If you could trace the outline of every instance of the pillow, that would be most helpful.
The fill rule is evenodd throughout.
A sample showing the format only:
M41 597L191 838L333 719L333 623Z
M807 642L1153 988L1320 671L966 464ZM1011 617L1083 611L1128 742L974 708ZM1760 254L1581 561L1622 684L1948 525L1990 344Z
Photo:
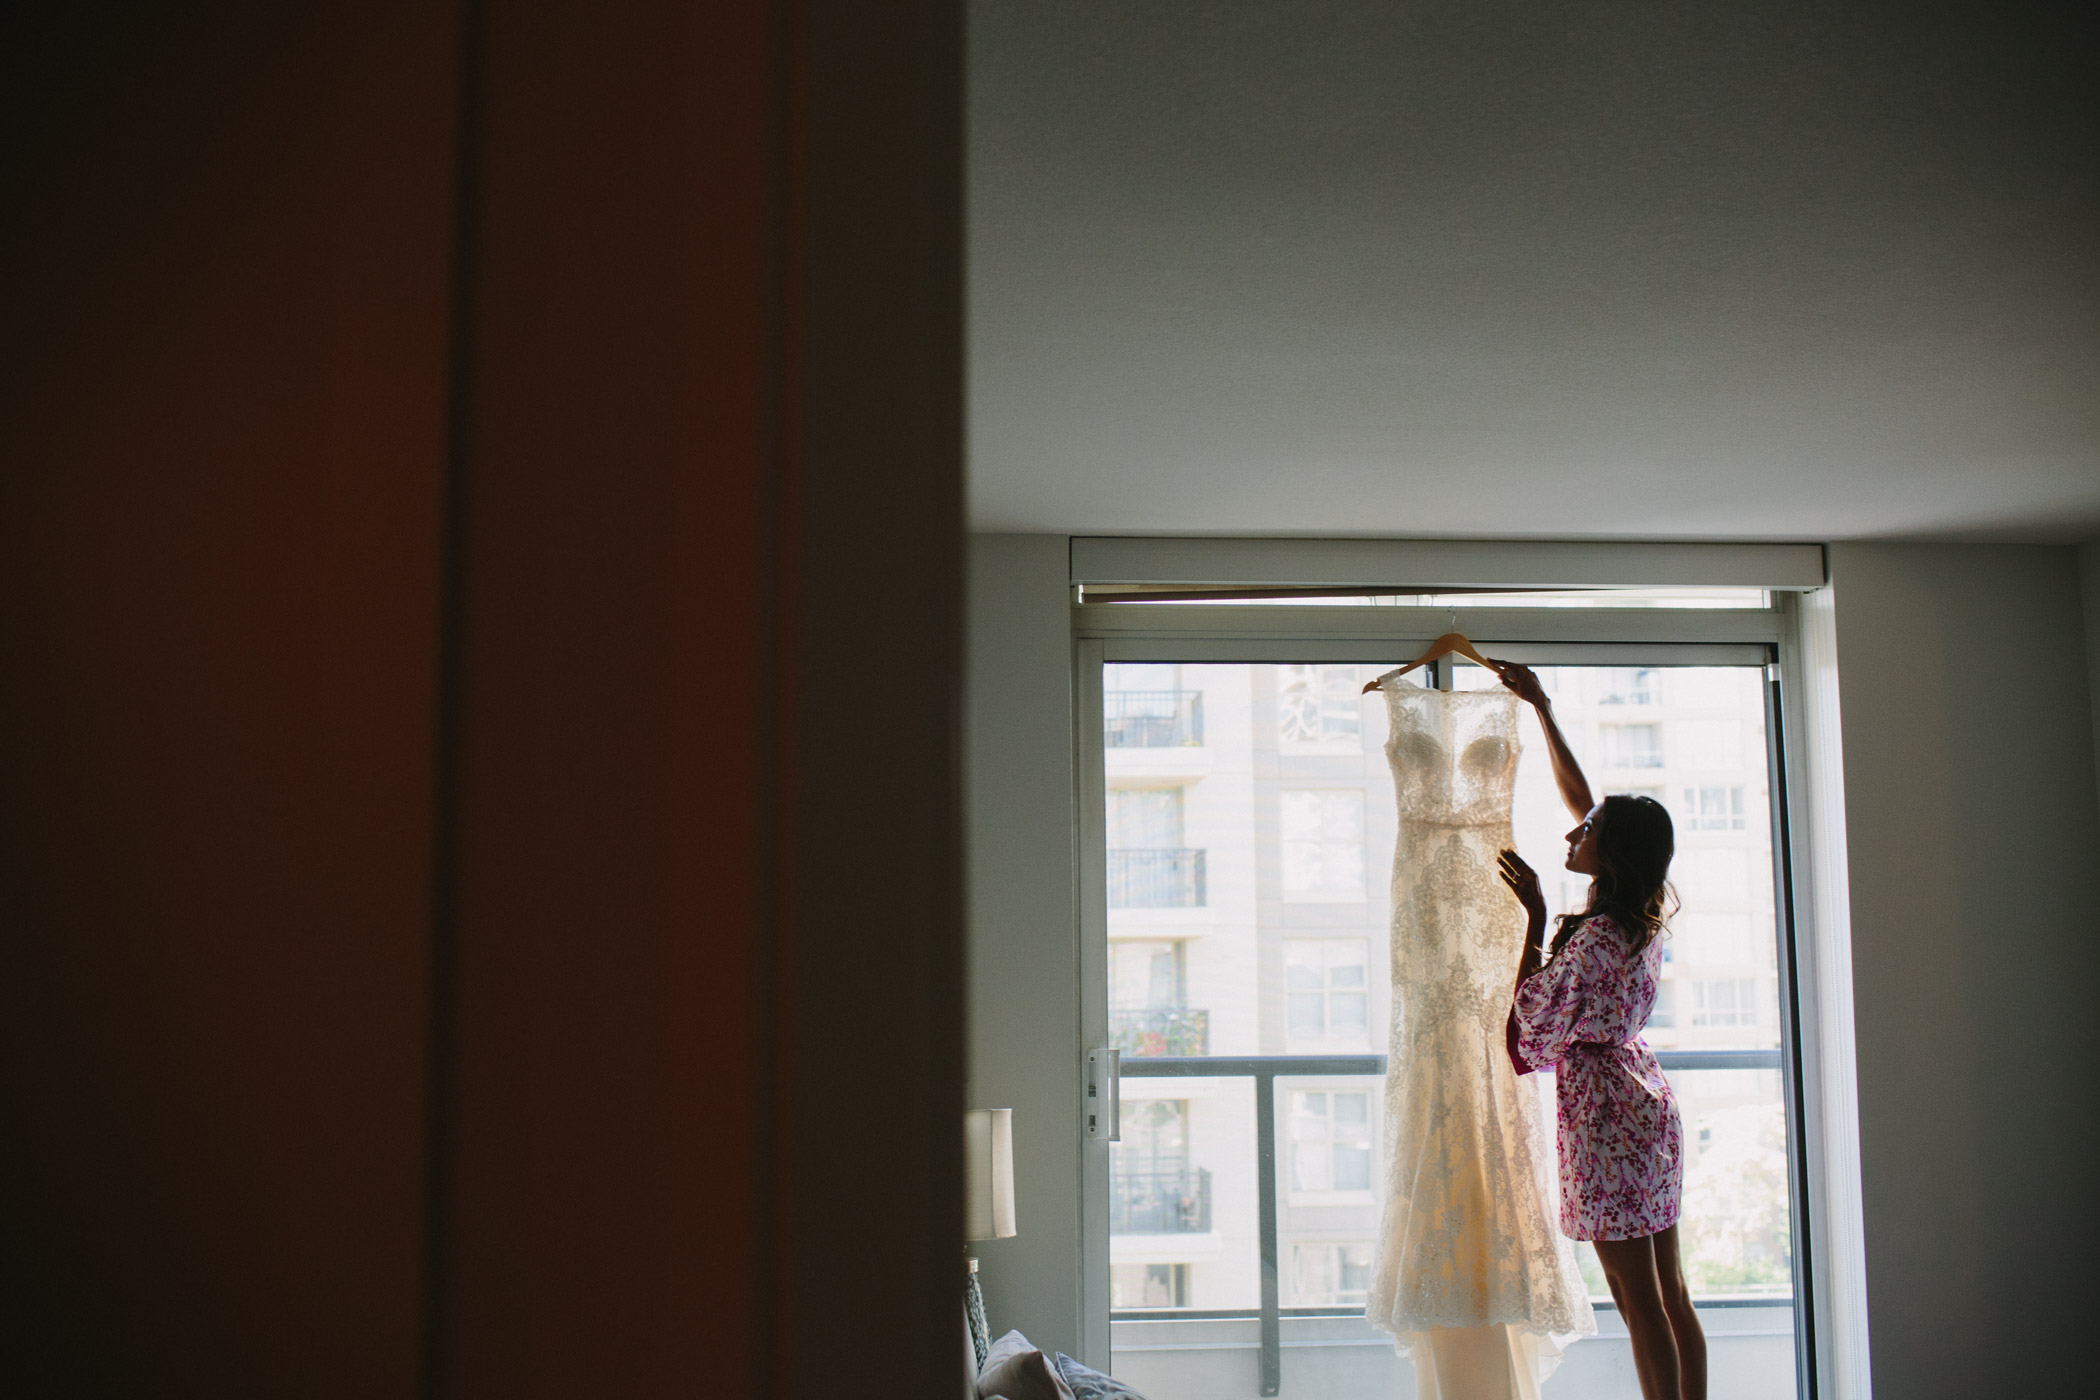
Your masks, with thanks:
M1008 1400L1077 1400L1073 1393L1046 1357L1018 1331L1010 1331L992 1343L977 1382L977 1394L982 1400L1001 1395Z
M1145 1400L1139 1392L1110 1376L1087 1367L1062 1353L1057 1353L1055 1359L1057 1369L1076 1400Z

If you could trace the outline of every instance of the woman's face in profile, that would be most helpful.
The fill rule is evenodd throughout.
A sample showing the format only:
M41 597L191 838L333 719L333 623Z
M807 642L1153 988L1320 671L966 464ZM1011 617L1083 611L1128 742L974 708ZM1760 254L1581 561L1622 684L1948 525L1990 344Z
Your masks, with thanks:
M1564 868L1572 872L1593 876L1601 873L1602 867L1598 855L1598 842L1604 817L1604 807L1601 802L1592 808L1581 823L1565 835L1569 846Z

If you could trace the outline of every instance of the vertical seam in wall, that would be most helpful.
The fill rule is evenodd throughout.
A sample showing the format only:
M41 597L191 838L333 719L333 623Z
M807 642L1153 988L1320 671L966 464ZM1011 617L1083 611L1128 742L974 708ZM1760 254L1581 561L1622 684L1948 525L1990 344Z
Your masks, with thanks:
M2088 686L2088 704L2092 727L2093 757L2096 803L2100 803L2100 538L2074 547L2074 566L2082 632L2086 647L2086 675Z
M792 729L786 713L793 700L791 553L787 536L795 437L790 417L797 407L792 389L796 194L793 165L798 147L794 56L802 25L796 0L782 0L771 8L767 136L765 318L760 495L755 742L762 758L757 797L757 886L753 999L751 1179L753 1218L751 1395L785 1396L789 1382L789 1274L779 1265L791 1250L782 1176L789 1166L787 1008L793 811L788 796L793 774Z
M449 1246L456 1061L462 790L464 601L473 355L475 253L478 234L482 122L483 16L481 0L462 0L460 9L451 292L449 312L440 538L429 948L421 1353L418 1391L423 1400L440 1400L447 1388L449 1355Z

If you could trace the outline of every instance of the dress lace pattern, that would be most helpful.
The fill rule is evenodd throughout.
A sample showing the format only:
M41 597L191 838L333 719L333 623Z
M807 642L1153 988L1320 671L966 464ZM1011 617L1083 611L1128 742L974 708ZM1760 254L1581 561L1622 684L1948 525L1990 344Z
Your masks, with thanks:
M1393 995L1386 1084L1387 1190L1366 1312L1371 1322L1406 1344L1427 1330L1509 1324L1518 1331L1562 1337L1592 1333L1596 1326L1569 1242L1556 1229L1550 1203L1552 1166L1539 1091L1515 1073L1506 1051L1505 1032L1524 925L1521 908L1495 875L1496 854L1512 843L1510 813L1518 754L1516 697L1505 691L1449 692L1388 683L1385 688L1399 833L1392 878L1391 968Z

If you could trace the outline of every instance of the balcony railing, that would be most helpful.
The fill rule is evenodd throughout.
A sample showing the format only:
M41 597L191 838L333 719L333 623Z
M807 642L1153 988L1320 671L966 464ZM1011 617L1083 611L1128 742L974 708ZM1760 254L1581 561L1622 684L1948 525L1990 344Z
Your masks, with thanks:
M1120 1317L1197 1316L1214 1319L1249 1317L1259 1318L1260 1395L1270 1397L1280 1395L1282 1362L1281 1321L1282 1316L1329 1316L1345 1309L1280 1307L1276 1079L1383 1076L1387 1067L1385 1055L1255 1055L1227 1057L1134 1057L1121 1060L1123 1078L1251 1078L1254 1082L1260 1287L1260 1308L1154 1313L1139 1309L1118 1310ZM1663 1070L1780 1069L1782 1051L1767 1050L1657 1051L1657 1058ZM1125 1196L1116 1176L1110 1199L1112 1220ZM1203 1218L1208 1219L1208 1184L1205 1178Z
M1211 1174L1207 1169L1180 1169L1157 1172L1114 1172L1111 1177L1110 1232L1114 1234L1169 1234L1206 1233L1212 1229Z
M1181 1008L1142 1008L1138 1009L1111 1009L1109 1013L1111 1044L1125 1055L1136 1057L1171 1056L1203 1056L1208 1054L1207 1010Z
M1182 690L1122 690L1105 692L1105 747L1112 749L1194 747L1204 744L1202 692Z
M1205 855L1204 849L1170 848L1110 848L1107 852L1108 905L1112 908L1177 908L1207 905Z

